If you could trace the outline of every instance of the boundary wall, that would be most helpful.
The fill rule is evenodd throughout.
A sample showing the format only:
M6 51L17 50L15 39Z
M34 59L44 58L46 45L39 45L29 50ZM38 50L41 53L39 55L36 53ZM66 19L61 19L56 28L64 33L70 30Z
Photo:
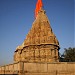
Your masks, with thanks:
M3 66L0 67L0 74L9 74L14 75L12 74L21 75L75 75L75 62L62 62L48 63L41 63L43 62L39 63L40 62L36 63L30 63L32 62L27 63L29 62L24 62L20 61L20 62L15 63Z

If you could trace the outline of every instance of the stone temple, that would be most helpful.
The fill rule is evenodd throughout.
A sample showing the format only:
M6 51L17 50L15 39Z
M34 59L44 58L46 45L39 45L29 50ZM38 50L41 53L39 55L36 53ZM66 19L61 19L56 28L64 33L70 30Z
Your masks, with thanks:
M22 45L21 45L17 47L15 52L14 53L14 61L17 62L21 61L30 62L59 62L59 52L60 46L59 48L59 43L55 35L52 30L50 23L46 14L45 10L42 9L44 8L41 8L38 13L37 16L32 25L32 27L28 33Z
M59 62L59 50L60 48L59 43L55 35L52 30L51 26L45 11L42 7L41 9L42 5L42 0L38 0L37 2L36 11L36 13L37 11L35 19L32 25L32 27L28 33L23 43L21 44L23 45L18 46L15 51L14 54L14 61L16 61L12 64L5 65L0 67L0 75L75 75L75 62ZM38 7L39 6L40 6L40 10L37 9Z

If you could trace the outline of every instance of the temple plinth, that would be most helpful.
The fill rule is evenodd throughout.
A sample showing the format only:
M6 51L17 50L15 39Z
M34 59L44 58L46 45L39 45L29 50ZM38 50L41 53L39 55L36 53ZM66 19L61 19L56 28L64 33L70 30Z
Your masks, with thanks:
M45 10L41 9L38 13L38 14L35 20L32 25L32 27L28 33L22 45L17 47L15 52L14 55L14 61L16 62L20 61L33 62L59 62L59 50L60 46L59 48L59 43L55 35L52 30L50 23L47 16L46 17L46 13Z

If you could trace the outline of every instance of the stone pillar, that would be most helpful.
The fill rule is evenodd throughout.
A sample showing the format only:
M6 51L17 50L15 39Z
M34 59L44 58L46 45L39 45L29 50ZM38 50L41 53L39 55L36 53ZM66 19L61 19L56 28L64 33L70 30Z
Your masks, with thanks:
M24 75L24 64L21 60L19 63L19 75Z

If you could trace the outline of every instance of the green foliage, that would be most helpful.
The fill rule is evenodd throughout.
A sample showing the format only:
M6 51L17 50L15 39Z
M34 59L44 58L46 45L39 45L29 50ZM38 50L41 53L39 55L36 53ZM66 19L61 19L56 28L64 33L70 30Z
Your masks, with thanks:
M63 54L62 56L61 54L60 61L69 62L75 62L75 48L71 48L71 47L67 49L65 47L64 51L65 50Z

